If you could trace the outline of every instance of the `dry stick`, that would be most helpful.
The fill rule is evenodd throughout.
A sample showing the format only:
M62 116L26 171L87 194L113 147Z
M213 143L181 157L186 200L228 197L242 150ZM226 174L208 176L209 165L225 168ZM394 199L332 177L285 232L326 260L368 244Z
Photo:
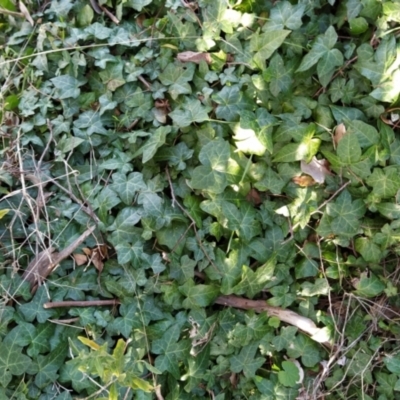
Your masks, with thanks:
M114 23L118 25L120 22L117 17L112 14L105 6L101 5L100 6L103 11Z
M197 241L203 253L206 257L207 259L217 272L222 275L218 268L215 264L211 259L201 243L201 240L198 234L195 221L188 211L177 201L173 188L171 178L169 172L168 167L166 167L166 173L170 188L172 200L172 205L174 208L174 203L178 204L177 205L185 215L189 218L192 223L193 228L196 238Z
M328 342L321 342L317 337L313 336L322 332L321 328L318 328L312 320L306 317L300 315L292 311L268 305L264 300L251 300L231 295L219 296L215 301L215 303L236 308L251 310L259 313L266 312L268 316L277 316L280 320L298 328L312 337L312 339L321 343L330 349L333 346Z
M91 206L85 206L81 200L77 197L69 190L60 184L54 179L46 175L44 176L49 180L47 181L52 183L67 194L68 194L70 198L80 205L81 209L97 223L100 221L96 214L93 211L90 207Z
M37 255L29 264L22 277L31 284L31 292L35 293L39 284L47 277L60 262L72 254L74 250L92 234L96 227L95 225L89 228L72 243L59 253L55 253L53 247L44 250Z
M100 300L78 301L68 301L50 302L44 303L43 306L46 309L64 307L80 307L103 306L109 306L107 305L115 306L121 304L119 300L117 299L113 299L111 300Z

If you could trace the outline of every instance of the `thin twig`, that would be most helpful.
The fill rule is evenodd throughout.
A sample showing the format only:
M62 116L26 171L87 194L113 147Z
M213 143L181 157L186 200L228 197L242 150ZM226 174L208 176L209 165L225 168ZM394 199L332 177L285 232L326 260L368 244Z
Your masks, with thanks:
M103 306L109 306L107 305L116 306L122 303L117 299L113 299L111 300L100 300L78 301L70 301L50 302L44 303L43 306L45 309L65 307L80 307Z
M195 221L188 211L179 203L175 196L174 190L172 184L171 178L169 172L168 167L166 167L166 174L169 184L171 193L172 201L172 206L173 208L175 203L185 215L189 218L192 223L193 230L195 234L196 239L203 253L207 259L217 272L222 275L221 271L218 268L214 262L213 262L201 243L201 240L198 234Z

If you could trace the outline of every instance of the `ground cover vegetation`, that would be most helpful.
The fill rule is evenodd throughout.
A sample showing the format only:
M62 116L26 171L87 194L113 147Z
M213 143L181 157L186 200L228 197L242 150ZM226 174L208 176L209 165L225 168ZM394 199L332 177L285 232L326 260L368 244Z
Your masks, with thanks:
M1 158L0 181L0 399L253 399L400 399L399 297L400 181L399 95L400 91L400 3L394 0L237 1L213 0L90 0L22 1L0 0Z

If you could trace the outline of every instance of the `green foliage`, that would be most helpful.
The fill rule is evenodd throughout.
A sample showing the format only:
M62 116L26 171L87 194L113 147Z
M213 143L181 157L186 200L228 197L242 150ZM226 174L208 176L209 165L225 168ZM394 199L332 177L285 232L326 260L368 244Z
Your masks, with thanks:
M398 138L400 78L399 4L390 0L247 1L107 0L100 1L60 0L47 3L0 0L1 162L0 177L0 398L37 399L95 398L100 399L240 399L355 398L395 400L400 390L398 300L400 220L400 142ZM115 307L81 302L116 299ZM49 302L71 302L68 307L47 308ZM237 308L226 306L228 299L240 297ZM76 244L91 225L96 230ZM73 245L66 257L56 259ZM28 268L36 273L23 275Z

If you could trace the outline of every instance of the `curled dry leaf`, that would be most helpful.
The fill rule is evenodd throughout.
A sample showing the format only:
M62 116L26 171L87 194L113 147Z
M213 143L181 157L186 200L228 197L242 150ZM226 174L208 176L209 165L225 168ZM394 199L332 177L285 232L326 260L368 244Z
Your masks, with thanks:
M72 255L77 265L80 266L86 264L86 263L88 259L86 255L82 254L74 254Z
M344 124L342 123L336 127L335 132L333 139L336 146L346 133L346 128Z
M34 22L27 8L23 2L21 1L19 1L19 7L21 12L27 21L33 26L34 26Z
M315 185L317 183L311 176L307 175L303 175L301 176L300 176L292 178L292 181L296 184L302 187L307 187Z
M326 174L331 174L329 167L329 162L324 159L319 160L314 156L310 163L306 163L305 161L301 160L301 171L311 176L315 182L320 183L324 183Z
M203 59L207 64L211 64L211 55L208 53L195 52L189 51L185 51L187 52L182 52L177 54L177 60L181 61L182 62L193 62L199 64Z
M246 200L252 204L256 206L257 206L262 203L262 200L260 194L258 190L252 187L246 196Z

